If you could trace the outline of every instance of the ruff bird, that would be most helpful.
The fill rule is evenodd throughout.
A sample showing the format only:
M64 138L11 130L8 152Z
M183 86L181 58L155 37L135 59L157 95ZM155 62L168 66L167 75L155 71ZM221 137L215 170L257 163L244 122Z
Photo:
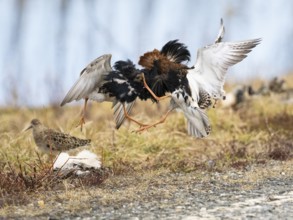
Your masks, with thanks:
M81 71L79 79L77 80L68 92L61 103L61 106L73 101L77 101L83 99L85 100L84 105L82 116L80 121L81 129L85 121L85 116L86 108L88 100L99 102L109 101L113 103L114 113L114 117L116 124L117 129L120 127L124 120L126 115L128 116L135 102L128 102L123 104L113 97L110 97L107 92L102 92L101 88L105 82L107 75L113 71L111 67L111 54L106 54L99 57L94 60L89 64Z
M137 69L131 61L120 61L116 62L113 70L110 65L110 55L105 55L89 66L82 73L80 78L66 96L61 104L62 105L73 100L78 100L82 98L102 101L112 101L118 104L117 111L115 111L116 127L119 128L125 118L133 121L142 126L136 131L143 131L164 122L170 112L174 109L178 108L182 110L188 122L188 134L197 137L206 137L211 132L210 123L205 111L212 105L212 99L216 101L225 98L225 92L223 88L227 71L229 67L241 62L254 47L260 43L261 39L257 39L235 42L222 42L225 30L222 19L219 33L214 43L199 49L197 53L197 59L195 65L190 68L184 63L190 60L190 54L186 46L176 40L168 42L160 51L156 49L141 56L139 62L143 69ZM166 114L157 122L150 125L146 125L135 120L128 115L133 104L137 98L144 100L150 99L156 102L169 97L171 98L170 107Z
M156 50L150 53L146 53L140 60L140 64L149 70L150 79L145 75L147 83L155 94L164 95L165 92L170 92L171 96L170 109L159 122L141 128L141 131L147 129L165 121L168 114L174 109L178 108L182 110L188 122L188 134L200 138L208 136L211 129L208 117L204 111L212 106L212 99L216 101L220 99L225 99L225 92L223 88L228 68L242 61L252 49L260 43L261 39L256 39L234 42L222 42L225 30L223 23L222 19L219 33L214 43L199 49L197 53L197 59L195 64L191 69L180 63L189 60L189 53L184 45L173 40L172 49L165 53L163 49L159 52ZM165 65L164 60L168 60Z
M28 130L31 129L33 130L33 134L34 140L36 144L40 150L47 153L50 152L58 152L67 151L72 149L90 144L91 140L87 139L80 139L71 135L56 131L52 129L46 127L37 119L33 119L31 122L29 127L24 130Z
M163 46L161 50L154 49L152 52L148 52L140 57L139 64L145 68L138 70L130 60L126 61L119 61L115 63L114 70L105 77L105 82L102 87L102 91L122 103L133 102L137 98L144 100L150 99L155 102L171 96L165 94L174 92L179 87L185 88L186 92L190 92L186 76L189 67L181 63L190 60L190 54L185 45L184 45L176 40L169 42ZM140 132L152 127L166 120L164 115L160 121L150 125L146 125L133 119L131 119L141 126L137 131Z

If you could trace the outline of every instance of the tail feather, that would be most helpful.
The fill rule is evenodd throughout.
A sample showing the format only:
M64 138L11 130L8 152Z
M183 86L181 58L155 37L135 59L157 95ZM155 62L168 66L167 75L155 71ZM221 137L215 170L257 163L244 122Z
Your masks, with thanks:
M180 108L183 112L188 122L187 126L188 134L195 137L200 138L207 137L210 133L211 129L208 117L204 111L199 108L198 104L194 102L190 96L182 89L178 89L180 90L177 90L172 93L172 97L171 106L175 107L176 108Z
M193 113L193 117L192 118L188 117L188 124L187 126L188 134L195 137L202 138L208 136L210 133L211 129L207 115L199 108L193 108L192 115Z
M121 102L117 102L114 106L114 117L116 125L116 129L119 129L120 127L123 123L125 119L125 114L123 108L123 104ZM131 114L130 113L135 103L135 101L128 103L126 102L124 103L127 114Z
M190 59L190 53L186 46L182 43L179 43L178 40L172 40L174 41L170 41L166 44L165 44L161 50L161 54L165 55L171 62L180 63L191 60Z

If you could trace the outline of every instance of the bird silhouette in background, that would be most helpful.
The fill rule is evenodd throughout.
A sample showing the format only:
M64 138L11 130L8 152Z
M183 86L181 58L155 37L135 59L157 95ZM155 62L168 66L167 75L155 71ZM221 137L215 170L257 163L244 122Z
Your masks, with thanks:
M66 151L90 144L91 140L87 139L80 139L76 137L45 127L38 119L33 119L31 122L29 127L24 130L34 129L33 130L33 134L34 140L36 144L40 150L47 153L50 152L57 152Z
M285 92L284 86L285 82L285 80L281 79L277 78L279 77L275 77L271 80L270 81L268 87L270 91L276 93L280 93Z
M112 71L111 64L111 54L106 54L99 57L94 60L89 64L81 71L79 79L75 83L68 92L61 103L61 106L73 101L77 101L83 99L85 100L81 118L79 123L82 130L82 127L85 122L85 116L86 108L88 100L99 102L109 101L113 103L114 113L114 117L116 124L117 130L121 125L125 119L125 115L128 115L132 108L135 102L128 102L123 104L113 97L110 97L108 93L101 92L101 88L105 81L105 77ZM123 113L126 112L126 114Z

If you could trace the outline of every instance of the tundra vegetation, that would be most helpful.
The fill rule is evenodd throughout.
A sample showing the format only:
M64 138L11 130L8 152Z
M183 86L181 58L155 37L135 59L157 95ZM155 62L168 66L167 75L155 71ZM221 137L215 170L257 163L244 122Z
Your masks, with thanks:
M4 107L0 109L0 153L1 157L0 166L0 216L17 216L17 210L25 210L20 216L34 216L49 212L54 209L56 204L64 204L61 209L74 211L90 209L88 201L94 198L103 204L113 205L143 199L143 194L149 183L167 173L186 174L186 184L190 183L190 172L193 177L192 182L208 180L209 176L215 173L225 173L230 170L247 172L244 180L258 181L273 175L278 175L286 169L285 175L292 175L292 169L288 171L288 167L292 167L293 143L293 103L288 102L293 95L289 92L273 93L248 97L237 110L230 108L222 108L219 102L215 108L208 109L208 115L211 121L212 129L211 135L204 139L196 139L187 135L184 114L175 111L167 118L166 122L142 133L136 133L137 125L126 121L119 131L115 129L110 103L90 103L87 110L86 123L82 131L77 127L80 117L81 105L71 105L60 108L58 104L40 108L16 107ZM69 174L65 176L51 170L54 158L38 151L34 142L31 131L22 131L33 118L38 118L47 126L78 137L92 140L92 145L73 150L70 154L74 154L82 149L87 149L101 156L102 167L99 171L93 172L89 175L78 177ZM157 120L168 110L168 99L157 104L150 102L136 102L132 115L140 121L147 123ZM287 88L293 88L292 74L285 77ZM274 172L265 166L276 161L281 161L275 166L280 168ZM256 79L251 85L259 87L262 82ZM253 172L247 171L250 166L259 167ZM169 182L167 176L160 184ZM234 85L227 85L226 90L232 89ZM235 180L226 178L227 182ZM138 190L142 195L138 196Z

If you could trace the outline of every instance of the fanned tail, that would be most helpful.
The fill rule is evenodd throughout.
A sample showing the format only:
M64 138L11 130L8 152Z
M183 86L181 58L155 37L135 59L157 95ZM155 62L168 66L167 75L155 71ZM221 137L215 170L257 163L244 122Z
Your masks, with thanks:
M170 41L164 45L160 52L168 58L171 62L180 63L187 61L190 61L190 53L186 46L182 43L179 43L178 40L172 40L174 41Z
M194 116L192 117L188 117L185 112L185 114L188 120L187 130L189 135L200 138L203 138L209 135L211 130L210 123L209 125L209 120L207 116L204 111L199 108L192 108L190 111L190 113Z

